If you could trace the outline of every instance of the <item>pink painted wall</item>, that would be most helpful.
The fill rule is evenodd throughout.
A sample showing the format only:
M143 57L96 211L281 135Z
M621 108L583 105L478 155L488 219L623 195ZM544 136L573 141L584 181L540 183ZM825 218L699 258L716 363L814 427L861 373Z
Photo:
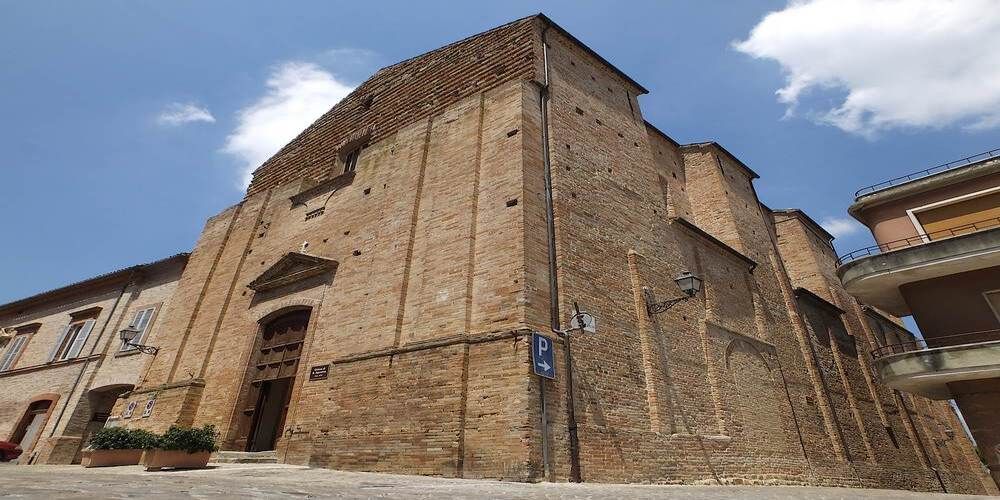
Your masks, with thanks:
M906 210L994 187L1000 186L1000 172L901 198L863 210L859 215L863 222L870 228L877 243L881 245L891 243L905 238L918 237L919 233L907 215ZM899 246L908 246L903 243Z

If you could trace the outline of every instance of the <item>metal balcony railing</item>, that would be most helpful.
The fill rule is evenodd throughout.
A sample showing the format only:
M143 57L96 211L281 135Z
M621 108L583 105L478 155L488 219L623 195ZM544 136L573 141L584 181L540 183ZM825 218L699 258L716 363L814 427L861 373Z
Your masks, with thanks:
M954 227L914 236L855 250L838 258L837 267L860 258L881 254L945 239L1000 227L1000 216L980 221L964 224Z
M939 165L906 175L861 188L855 192L855 198L857 199L863 195L871 194L881 190L921 178L988 159L996 157L1000 157L1000 148L995 149Z
M889 355L946 347L951 347L969 345L980 343L1000 341L1000 329L978 331L930 338L931 346L928 345L928 341L924 339L916 339L906 342L881 346L871 351L872 358L876 360Z

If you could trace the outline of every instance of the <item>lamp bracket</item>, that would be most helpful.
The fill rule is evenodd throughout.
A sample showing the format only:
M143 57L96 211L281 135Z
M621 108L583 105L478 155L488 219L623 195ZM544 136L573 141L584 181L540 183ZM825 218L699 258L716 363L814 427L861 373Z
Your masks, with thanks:
M663 313L667 311L677 304L693 297L693 294L673 299L669 299L659 302L656 301L652 291L648 288L644 288L644 293L646 305L647 313L650 316Z
M159 349L158 347L151 346L147 346L140 344L135 344L128 341L125 345L133 348L144 354L155 355L158 353Z

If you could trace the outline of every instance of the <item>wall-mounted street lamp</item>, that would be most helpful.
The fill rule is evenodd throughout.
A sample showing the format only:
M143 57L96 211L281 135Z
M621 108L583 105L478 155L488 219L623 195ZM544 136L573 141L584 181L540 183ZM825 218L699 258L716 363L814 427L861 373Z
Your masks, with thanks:
M699 292L702 287L703 280L699 277L685 271L675 278L675 282L684 295L683 297L656 302L651 290L644 288L647 312L649 316L665 312L675 305L693 297Z
M156 355L160 349L157 347L149 346L133 343L138 334L141 333L138 329L128 327L120 331L120 338L125 346L134 348L145 354Z

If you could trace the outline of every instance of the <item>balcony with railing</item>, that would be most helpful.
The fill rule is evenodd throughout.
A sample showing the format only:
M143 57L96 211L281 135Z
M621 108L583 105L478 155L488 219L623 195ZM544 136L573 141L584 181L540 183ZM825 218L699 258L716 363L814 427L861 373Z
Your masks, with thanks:
M884 383L896 389L935 399L947 399L953 396L947 384L954 382L992 378L1000 376L1000 329L994 329L921 339L878 347L870 352L877 374Z
M998 148L959 159L938 165L905 175L884 181L868 186L863 187L855 192L856 199L887 189L945 172L994 158L1000 158L1000 148Z
M901 287L908 284L980 270L984 270L1000 266L1000 216L879 244L849 252L838 259L837 273L846 290L863 303L871 305L897 316L906 316L912 314L909 305L902 295Z
M839 257L836 264L839 266L860 258L882 254L946 239L1000 227L1000 217L994 217L979 221L958 225L957 226L871 246L852 251Z
M985 342L1000 341L1000 329L986 330L935 337L928 339L915 339L910 341L879 346L871 351L871 355L874 360L896 354L937 348L961 346Z

